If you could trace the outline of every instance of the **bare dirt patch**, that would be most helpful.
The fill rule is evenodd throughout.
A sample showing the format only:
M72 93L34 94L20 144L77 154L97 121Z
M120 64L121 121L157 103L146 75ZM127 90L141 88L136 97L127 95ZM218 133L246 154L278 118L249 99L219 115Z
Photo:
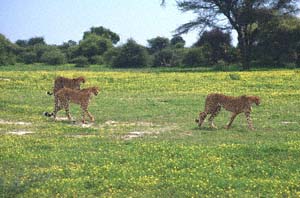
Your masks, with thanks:
M132 140L130 139L141 137L145 135L158 134L160 133L156 131L157 132L145 131L132 131L134 132L129 132L129 133L123 136L122 135L122 139L127 140Z
M33 134L35 132L29 131L24 131L20 130L22 131L17 131L7 132L7 134L16 135L20 135L20 136L29 134Z
M11 81L11 79L5 78L0 78L0 81Z
M144 122L140 121L136 122L121 122L110 120L106 121L103 125L104 126L145 126L145 127L147 126L150 127L155 125L151 122Z
M298 124L298 122L292 121L283 121L280 123L286 125L291 124Z
M161 133L165 132L170 131L176 128L175 124L174 126L161 127L155 128L150 129L145 131L134 131L130 132L125 135L121 136L121 139L126 140L130 140L135 138L139 138L144 136L146 135L159 135ZM154 136L156 137L158 136Z
M67 135L67 137L76 138L86 138L93 137L97 137L97 135L93 134L78 134L76 135Z
M1 120L0 118L0 124L4 124L15 125L23 125L27 126L33 124L29 122L17 121L19 122L9 121Z
M56 117L56 121L69 121L67 117Z

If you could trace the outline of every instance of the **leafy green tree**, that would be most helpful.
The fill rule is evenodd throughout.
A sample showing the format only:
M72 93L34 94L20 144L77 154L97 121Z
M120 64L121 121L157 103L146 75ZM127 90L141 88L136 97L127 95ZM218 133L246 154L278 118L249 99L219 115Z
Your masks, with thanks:
M158 37L150 39L148 41L150 53L152 53L152 54L166 48L170 45L170 43L169 39L164 37L159 37L158 35Z
M15 64L16 60L16 58L17 46L9 41L4 35L0 34L0 65L6 65Z
M171 46L175 47L176 48L183 48L185 45L185 41L181 36L177 35L173 37L170 41Z
M146 49L142 46L136 43L133 39L129 39L126 44L120 47L115 57L112 61L112 67L126 68L133 67L144 67L148 65L149 63L149 56Z
M36 62L43 62L42 59L43 54L49 51L53 50L57 47L45 44L38 43L38 44L33 45L35 46L30 46L30 47L26 49L29 51L33 50L32 51L36 54Z
M212 65L216 63L220 60L227 60L227 51L231 46L231 38L230 33L225 33L219 29L213 29L209 31L204 31L200 36L199 40L192 46L196 47L200 47L205 45L209 45L211 50L211 57Z
M72 61L72 63L76 64L75 65L75 67L87 67L89 66L89 62L87 58L83 56L77 56L79 57L75 57Z
M250 64L252 49L255 39L254 39L257 33L257 23L262 23L267 22L274 13L281 15L296 13L299 8L299 4L298 0L179 0L177 3L179 9L184 12L188 12L191 11L198 14L198 17L194 20L180 26L177 30L178 34L186 33L195 28L200 28L200 32L202 32L208 27L213 28L218 27L221 29L235 29L238 35L238 46L240 50L242 64L244 69L250 69ZM162 0L163 4L166 0Z
M38 62L37 59L36 53L32 51L26 51L22 53L21 56L21 62L25 63L26 64L31 64L37 62Z
M41 57L41 62L42 62L52 65L57 65L64 64L66 62L66 58L65 54L60 51L60 50L56 48L57 49L53 49L45 52Z
M77 42L73 41L74 40L70 40L66 42L65 42L61 45L58 46L58 47L61 51L61 52L65 54L66 58L66 61L69 62L75 57L79 47L78 48Z
M258 27L259 31L255 41L254 54L253 58L257 59L261 64L272 66L282 66L289 63L298 64L300 57L299 47L300 45L300 19L292 16L287 15L285 16L279 16L275 17L267 23L262 24Z
M111 40L108 39L97 35L95 34L89 34L85 39L81 40L79 44L79 51L80 55L87 57L90 61L91 57L98 55L103 55L108 49L112 48L112 44Z
M28 45L28 41L26 40L18 40L14 43L21 47L27 47Z
M114 47L112 48L111 48L103 54L103 60L105 64L112 66L114 63L116 58L119 56L120 50L121 47Z
M118 43L120 39L119 35L113 32L112 31L101 26L99 27L92 27L91 26L90 31L88 31L84 32L83 40L90 36L92 34L98 35L99 36L103 38L109 39L114 44Z
M17 40L16 43L19 48L17 55L18 55L18 61L23 62L27 64L29 64L37 62L42 62L41 58L43 54L47 51L51 50L56 47L54 47L46 44L43 37L34 37L27 40Z
M27 43L29 46L33 46L38 44L41 45L46 45L46 42L45 42L43 37L32 37L34 38L30 38Z
M207 66L211 65L210 54L211 54L211 50L210 46L206 45L199 47L194 47L187 49L187 51L184 56L183 61L182 61L185 66L195 66L193 67L200 66Z
M174 55L173 54L173 50L169 49L171 48L167 48L165 49L164 49L154 54L154 66L172 66L172 60Z

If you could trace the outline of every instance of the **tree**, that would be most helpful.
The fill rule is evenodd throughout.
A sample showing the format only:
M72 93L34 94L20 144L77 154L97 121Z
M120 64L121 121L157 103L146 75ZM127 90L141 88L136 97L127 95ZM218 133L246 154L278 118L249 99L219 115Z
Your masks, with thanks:
M28 41L26 40L18 40L14 43L21 47L26 47L28 45Z
M99 27L92 27L91 26L90 31L88 31L84 32L83 39L86 39L89 35L94 34L110 40L114 44L118 43L120 39L119 35L113 32L112 31L101 26Z
M161 37L157 36L159 37L153 38L148 40L149 48L150 48L150 52L153 53L161 51L163 49L168 47L170 43L169 39L164 37Z
M47 64L51 65L55 65L64 64L66 62L66 58L65 54L62 53L58 48L54 48L54 49L47 51L41 56L41 62L47 63Z
M296 13L299 9L298 0L178 0L177 5L180 10L184 12L192 11L199 15L196 19L180 26L176 30L178 34L186 33L193 29L198 28L203 32L207 28L213 28L217 27L221 29L235 29L238 35L238 46L240 50L242 64L244 69L250 69L250 64L252 49L254 42L255 35L257 34L257 24L266 22L276 13L282 15L289 13L290 14ZM163 4L166 0L162 0Z
M79 46L79 51L80 55L87 57L90 61L91 57L98 55L103 55L104 53L105 52L112 47L112 43L109 39L99 36L95 34L89 34L89 35L84 38L84 39L80 41Z
M299 38L300 34L300 19L292 16L287 15L285 16L281 16L275 17L267 23L262 25L258 27L259 33L256 38L255 42L254 51L254 56L258 61L260 63L271 66L272 65L282 66L288 63L297 64L299 67L300 53L300 42Z
M29 46L33 46L38 44L43 45L45 45L46 44L43 37L32 37L34 38L30 38L27 43Z
M181 36L177 35L175 36L170 40L170 44L176 48L183 48L185 44L185 41Z
M149 60L149 56L146 49L142 46L136 43L133 39L129 39L126 44L118 48L115 57L112 61L112 67L128 68L129 67L144 67L148 65Z
M17 46L9 41L4 35L0 34L0 65L4 65L13 64L16 62L16 56Z
M196 47L200 47L205 45L209 45L212 53L211 54L211 58L212 64L217 63L217 61L222 59L225 60L227 59L227 51L231 46L231 37L229 32L225 33L219 29L218 28L208 31L204 31L203 33L198 40L193 46Z

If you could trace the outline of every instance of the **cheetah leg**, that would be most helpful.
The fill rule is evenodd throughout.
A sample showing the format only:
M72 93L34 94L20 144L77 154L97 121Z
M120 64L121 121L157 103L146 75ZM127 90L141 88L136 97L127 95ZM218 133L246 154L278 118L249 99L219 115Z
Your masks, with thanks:
M72 118L69 111L69 104L68 101L65 105L64 103L64 108L66 112L66 114L68 118L69 122L70 120L71 122Z
M250 116L250 112L245 112L245 115L248 123L248 127L252 130L254 130L253 123L252 125L252 120Z
M217 116L221 109L221 106L217 106L215 110L215 111L212 112L210 117L209 120L211 128L217 128L213 122L213 119Z
M194 120L198 123L198 126L201 127L204 121L207 116L207 113L205 112L201 112L199 115L199 119Z
M55 121L56 119L57 112L61 110L62 108L61 104L60 104L59 100L55 99L55 105L54 110L52 114L54 118Z
M231 125L238 114L236 113L232 113L232 115L229 122L228 123L225 128L228 129L232 126Z
M87 112L87 108L83 106L81 106L82 112L82 122L84 125L85 121L85 115Z
M87 114L92 122L94 122L94 118L89 111L86 111Z

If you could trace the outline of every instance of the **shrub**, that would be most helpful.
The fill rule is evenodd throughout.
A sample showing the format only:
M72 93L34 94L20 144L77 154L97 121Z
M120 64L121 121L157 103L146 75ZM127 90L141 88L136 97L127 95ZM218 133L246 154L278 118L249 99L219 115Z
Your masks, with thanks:
M196 48L192 48L188 49L186 54L184 56L183 60L183 64L187 66L206 66L210 65L209 56L209 52L205 51L207 49L203 47L198 47Z
M120 49L117 53L116 57L112 60L112 67L126 68L131 67L144 67L148 65L149 61L149 55L144 47L136 43L134 40L130 39L127 42L127 43L120 47Z
M100 65L104 63L103 58L102 56L98 55L91 57L90 62L92 64L96 64Z
M41 61L48 64L52 65L56 65L63 64L66 62L66 57L60 50L56 49L54 50L44 52L41 58Z
M28 52L24 52L22 55L22 59L25 64L31 64L37 62L37 60L36 53L35 53L32 51L26 51Z
M79 46L79 53L84 56L90 58L97 55L103 55L106 51L112 47L112 43L110 40L94 34L91 34L84 39L80 41Z
M76 64L75 65L75 67L88 67L89 65L88 59L87 58L83 56L81 56L74 58L72 61L72 63Z
M164 49L154 54L154 66L172 66L173 52L171 49Z
M118 47L116 48L112 48L108 50L108 51L103 54L103 60L105 64L112 66L113 63L116 58L119 54L120 52L120 48Z
M13 44L7 39L6 39L4 35L0 34L0 65L5 65L14 64L16 61L16 56L17 46Z

